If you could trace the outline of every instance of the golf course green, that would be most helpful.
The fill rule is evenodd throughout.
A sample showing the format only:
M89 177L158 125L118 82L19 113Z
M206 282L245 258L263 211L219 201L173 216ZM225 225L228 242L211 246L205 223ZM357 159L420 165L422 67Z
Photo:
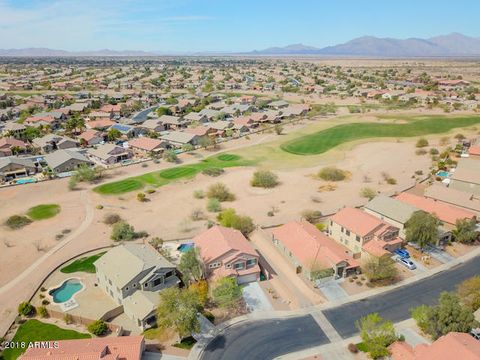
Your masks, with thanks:
M193 164L178 166L163 170L144 174L139 176L133 177L118 181L103 184L94 188L94 191L103 195L117 195L133 191L140 190L146 186L159 187L169 183L169 182L183 178L191 178L206 169L254 165L254 161L246 160L237 155L229 154L220 154L208 158L197 163Z
M480 116L446 117L448 116L429 116L429 117L405 119L406 123L399 124L393 123L352 123L339 125L291 140L281 145L281 149L289 153L300 155L314 155L323 153L341 144L362 139L388 137L392 138L423 136L427 135L444 133L456 128L461 128L471 126L480 123Z

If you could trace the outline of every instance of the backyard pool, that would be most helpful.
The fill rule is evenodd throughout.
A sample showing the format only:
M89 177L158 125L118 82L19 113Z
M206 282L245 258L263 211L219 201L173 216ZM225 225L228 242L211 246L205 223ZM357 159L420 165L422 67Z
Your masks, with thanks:
M36 181L36 179L30 178L24 178L22 179L18 179L16 180L16 184L20 184L35 183Z
M438 171L436 175L442 177L449 177L449 172L445 171L441 170L443 171Z
M183 253L186 252L191 249L194 248L194 244L192 243L184 243L186 244L182 244L177 247L177 250Z
M49 291L49 293L52 297L55 303L63 303L71 299L73 295L83 289L83 285L80 280L76 279L68 279L59 287L56 288Z

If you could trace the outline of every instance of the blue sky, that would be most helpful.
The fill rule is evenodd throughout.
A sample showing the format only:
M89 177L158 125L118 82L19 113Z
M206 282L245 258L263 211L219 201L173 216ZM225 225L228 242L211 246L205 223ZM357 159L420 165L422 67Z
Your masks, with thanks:
M417 37L427 38L433 36L457 32L476 37L480 36L480 25L477 20L480 9L480 0L404 0L400 1L376 0L191 0L0 0L0 48L46 47L69 50L123 49L174 52L221 51L243 51L299 43L320 47L341 43L363 35L400 38Z

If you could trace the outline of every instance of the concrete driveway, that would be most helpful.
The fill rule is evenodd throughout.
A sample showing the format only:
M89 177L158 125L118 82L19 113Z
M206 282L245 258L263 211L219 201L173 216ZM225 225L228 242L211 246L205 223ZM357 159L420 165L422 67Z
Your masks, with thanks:
M245 301L247 308L250 312L267 311L275 310L274 309L263 290L257 282L252 282L243 287L243 297Z
M331 302L342 301L347 299L349 295L347 293L340 285L340 282L345 280L343 279L336 280L332 279L324 283L319 284L318 288L327 299Z

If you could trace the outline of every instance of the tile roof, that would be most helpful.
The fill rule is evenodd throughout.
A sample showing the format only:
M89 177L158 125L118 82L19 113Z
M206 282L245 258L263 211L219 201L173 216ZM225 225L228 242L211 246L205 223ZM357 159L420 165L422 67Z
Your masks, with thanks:
M431 214L435 214L437 218L443 222L451 224L455 224L457 220L462 219L472 219L476 217L474 213L465 209L461 209L454 206L449 205L445 203L428 198L420 196L415 195L410 193L402 193L398 195L397 194L396 199L414 206L422 210Z
M351 231L357 235L363 237L377 230L381 227L387 225L386 223L380 220L374 216L363 211L359 209L353 208L343 208L334 215L330 217L330 220L338 224Z
M160 140L147 137L138 137L140 138L136 138L129 141L129 146L132 147L138 148L143 150L150 151L154 150L161 146L163 142Z

